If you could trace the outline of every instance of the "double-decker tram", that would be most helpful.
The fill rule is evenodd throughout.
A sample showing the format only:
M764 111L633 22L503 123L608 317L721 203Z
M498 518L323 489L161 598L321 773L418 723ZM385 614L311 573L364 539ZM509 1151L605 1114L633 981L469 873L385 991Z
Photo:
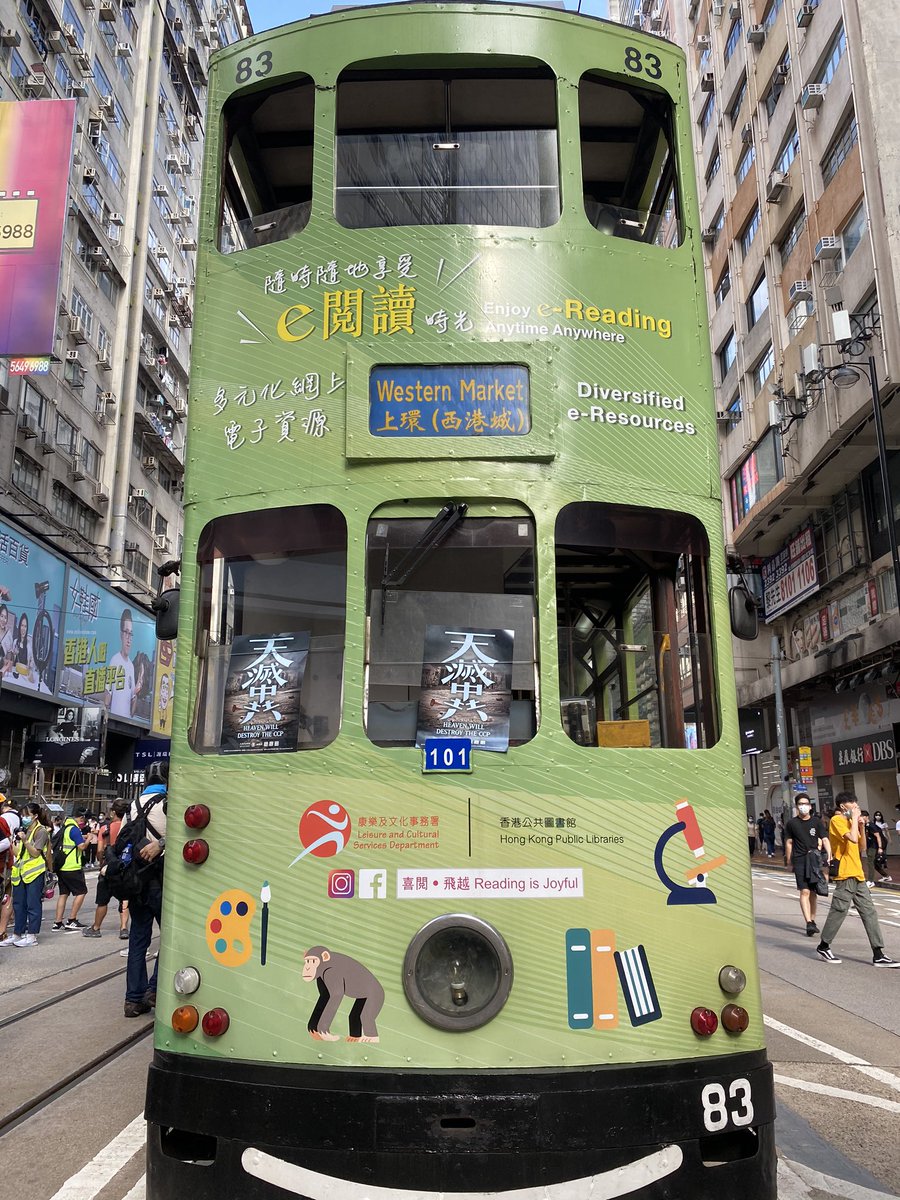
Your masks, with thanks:
M758 985L733 679L713 405L682 53L664 40L559 10L485 4L411 5L349 10L296 23L228 48L213 58L198 269L176 707L155 1052L150 1072L148 1197L355 1199L490 1195L545 1199L775 1197L774 1106Z

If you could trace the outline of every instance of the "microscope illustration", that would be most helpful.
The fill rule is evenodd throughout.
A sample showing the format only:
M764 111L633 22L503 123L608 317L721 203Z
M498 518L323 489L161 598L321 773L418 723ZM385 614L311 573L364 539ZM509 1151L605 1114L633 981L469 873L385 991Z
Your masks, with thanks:
M723 855L712 858L687 870L684 875L685 883L676 882L667 873L663 864L664 852L671 839L683 833L688 846L697 859L702 859L705 852L704 842L695 813L688 800L684 799L675 804L676 823L667 828L657 841L654 857L655 869L660 880L669 892L667 905L695 904L717 904L716 895L708 888L708 876L711 871L727 864L727 858Z

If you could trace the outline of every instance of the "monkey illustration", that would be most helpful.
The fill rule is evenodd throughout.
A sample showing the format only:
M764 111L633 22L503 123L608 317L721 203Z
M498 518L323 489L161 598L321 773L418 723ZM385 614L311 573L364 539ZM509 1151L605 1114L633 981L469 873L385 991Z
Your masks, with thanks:
M349 956L331 952L320 945L309 949L304 955L303 980L309 982L315 979L320 996L306 1026L311 1037L318 1040L339 1041L339 1036L331 1032L331 1024L344 997L348 996L355 1001L349 1013L349 1034L347 1042L379 1043L376 1020L385 998L384 989L369 969Z

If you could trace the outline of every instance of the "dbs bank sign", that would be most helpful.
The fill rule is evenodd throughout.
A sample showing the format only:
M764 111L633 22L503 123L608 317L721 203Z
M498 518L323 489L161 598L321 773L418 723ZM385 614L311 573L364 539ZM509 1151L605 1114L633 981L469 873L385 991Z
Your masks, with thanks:
M824 774L832 774L859 771L896 770L896 745L892 733L885 732L866 737L823 745L820 749Z

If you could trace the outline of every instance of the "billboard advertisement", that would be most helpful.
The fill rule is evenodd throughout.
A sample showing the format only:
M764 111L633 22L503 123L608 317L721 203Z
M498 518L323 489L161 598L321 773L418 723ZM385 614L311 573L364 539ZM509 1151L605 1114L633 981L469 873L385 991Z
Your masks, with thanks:
M24 357L49 355L53 349L62 248L76 106L75 100L0 101L0 357Z
M64 589L65 565L60 559L42 549L34 539L12 526L0 521L0 673L0 686L50 696L55 690Z
M72 700L104 705L112 717L150 726L156 653L155 627L151 618L89 576L70 569L66 600L66 620L59 688L59 694Z

